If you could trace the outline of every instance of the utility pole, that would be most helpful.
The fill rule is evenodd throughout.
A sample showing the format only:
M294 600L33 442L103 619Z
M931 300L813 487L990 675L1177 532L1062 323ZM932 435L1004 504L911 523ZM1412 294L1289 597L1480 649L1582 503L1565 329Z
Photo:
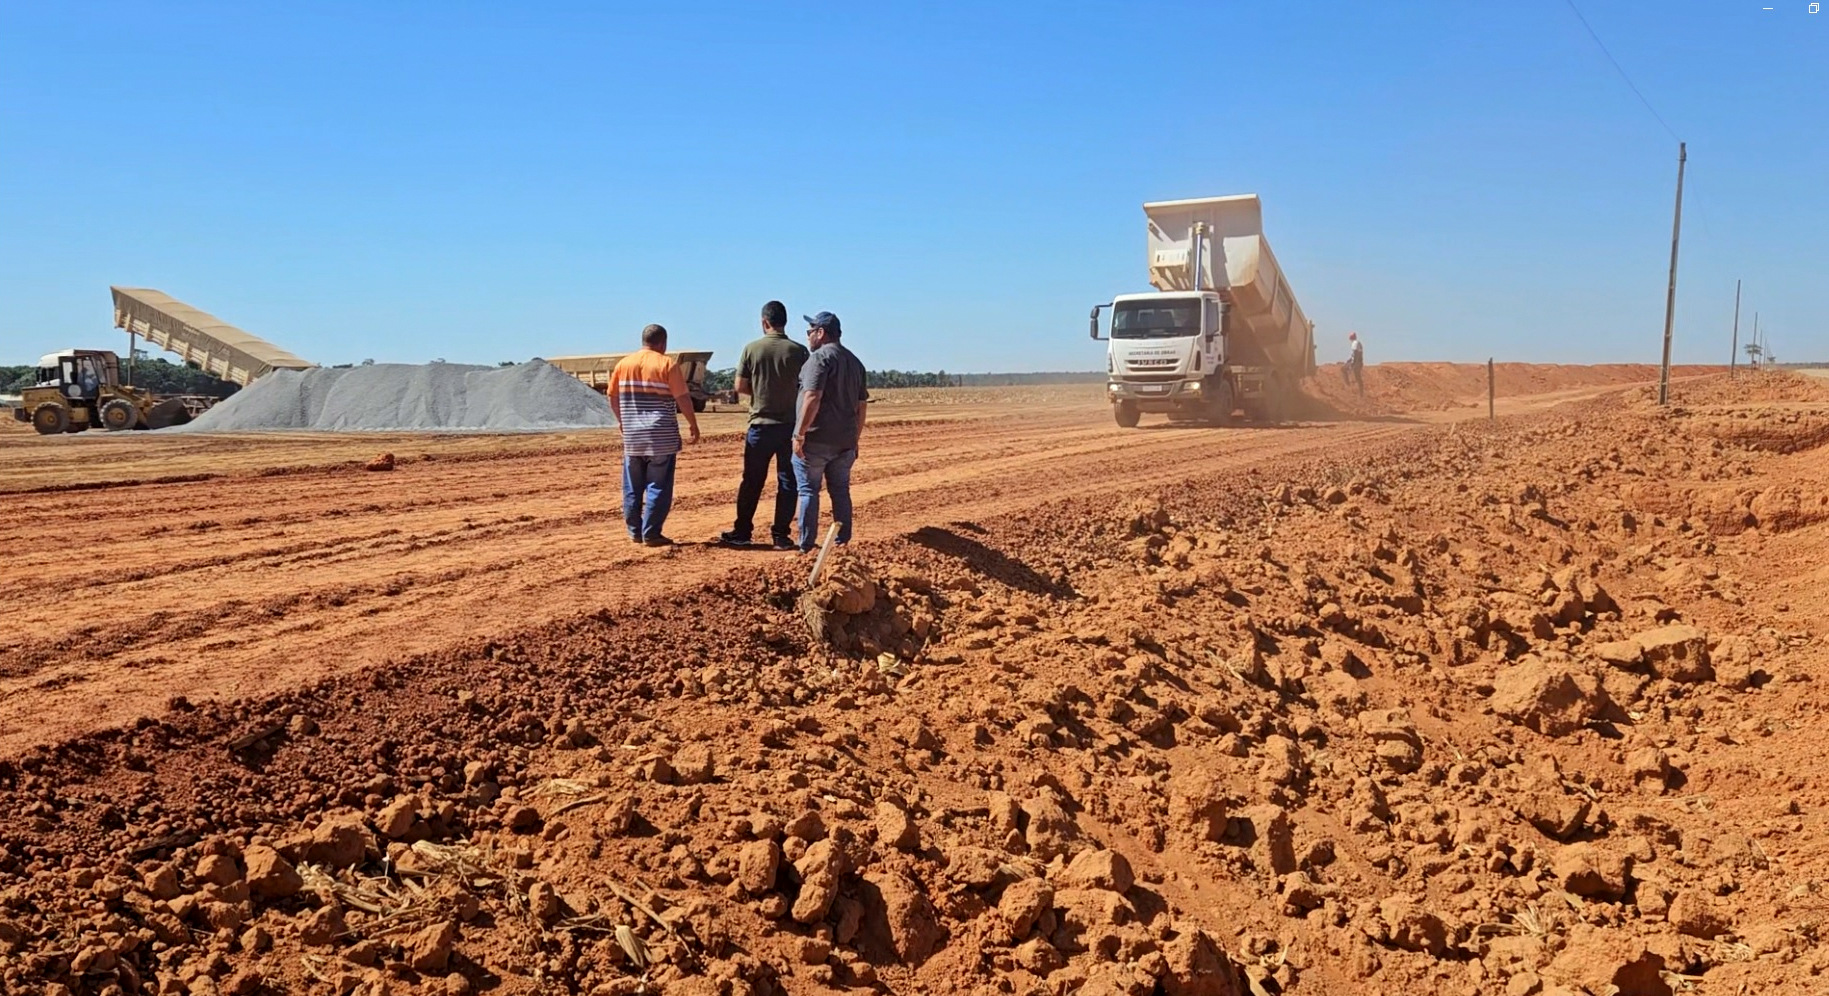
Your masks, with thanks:
M1659 396L1659 405L1668 405L1668 391L1670 356L1673 326L1681 215L1683 182L1686 159L1686 143L1679 142L1679 167L1676 191L1671 257L1664 331Z
M1738 349L1737 338L1738 315L1740 310L1741 288L1741 281L1737 279L1736 286L1736 295L1733 326L1733 338L1730 350L1730 378L1734 373Z

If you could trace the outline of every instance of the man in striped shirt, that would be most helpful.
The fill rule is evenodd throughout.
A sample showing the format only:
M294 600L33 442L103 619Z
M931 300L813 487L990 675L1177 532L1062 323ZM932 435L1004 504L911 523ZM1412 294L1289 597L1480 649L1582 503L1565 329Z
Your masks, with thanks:
M622 358L613 371L606 391L623 438L623 509L630 541L654 547L673 546L662 530L672 502L676 460L682 444L676 413L684 415L690 428L689 442L699 443L700 435L684 375L677 361L667 355L667 329L652 323L642 330L642 350Z

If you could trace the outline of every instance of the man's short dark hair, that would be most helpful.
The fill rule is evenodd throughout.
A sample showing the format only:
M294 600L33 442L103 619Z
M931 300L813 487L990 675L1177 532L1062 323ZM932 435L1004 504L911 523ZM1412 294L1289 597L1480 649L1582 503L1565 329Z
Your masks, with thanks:
M667 342L668 332L664 327L658 324L649 324L642 329L641 340L644 346L653 348L663 346Z
M761 312L761 318L770 328L778 331L784 330L787 320L787 312L783 303L779 301L772 300L763 305Z

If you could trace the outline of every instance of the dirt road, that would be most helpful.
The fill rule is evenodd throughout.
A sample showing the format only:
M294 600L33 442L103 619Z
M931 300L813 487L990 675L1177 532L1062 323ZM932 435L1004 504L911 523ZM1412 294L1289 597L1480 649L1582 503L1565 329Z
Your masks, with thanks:
M628 544L620 522L619 443L607 433L546 441L513 440L505 451L412 462L387 475L345 465L199 482L129 484L100 490L15 495L0 512L0 541L15 553L0 590L0 751L9 752L160 709L168 696L246 695L310 681L382 659L678 590L773 554L699 545L729 525L740 443L734 436L712 439L685 454L668 532L687 545L669 553ZM886 536L932 522L970 520L1069 495L1117 494L1282 455L1341 449L1404 429L1396 423L1315 424L1282 429L1117 428L1098 406L1065 404L947 422L912 422L872 427L854 478L859 537Z
M627 544L620 523L619 441L614 431L498 436L272 434L236 436L9 438L0 491L15 491L0 507L0 540L13 554L0 585L0 755L158 711L170 697L247 696L304 684L382 660L681 590L775 553L722 550L704 542L729 524L740 453L740 414L707 416L708 440L684 455L669 533L685 545L661 552ZM1096 384L1069 387L889 392L879 405L854 478L860 538L887 537L923 526L1006 513L1062 497L1118 495L1289 456L1351 452L1413 426L1400 418L1222 429L1149 423L1134 432L1114 427ZM1504 410L1523 410L1601 390L1592 386L1505 399ZM366 474L361 464L382 449L397 452L400 470ZM1628 382L1643 370L1623 368L1569 383ZM1433 421L1482 414L1463 409L1416 416Z

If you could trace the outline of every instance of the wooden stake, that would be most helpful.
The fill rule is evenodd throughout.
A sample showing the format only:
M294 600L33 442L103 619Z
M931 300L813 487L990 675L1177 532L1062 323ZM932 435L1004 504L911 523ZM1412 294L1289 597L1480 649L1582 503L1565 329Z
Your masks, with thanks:
M812 589L817 583L841 525L835 520L830 526L823 542L809 578L808 589Z
M1496 423L1496 410L1495 399L1496 395L1494 365L1493 359L1489 357L1488 366L1488 389L1489 411L1489 423Z

